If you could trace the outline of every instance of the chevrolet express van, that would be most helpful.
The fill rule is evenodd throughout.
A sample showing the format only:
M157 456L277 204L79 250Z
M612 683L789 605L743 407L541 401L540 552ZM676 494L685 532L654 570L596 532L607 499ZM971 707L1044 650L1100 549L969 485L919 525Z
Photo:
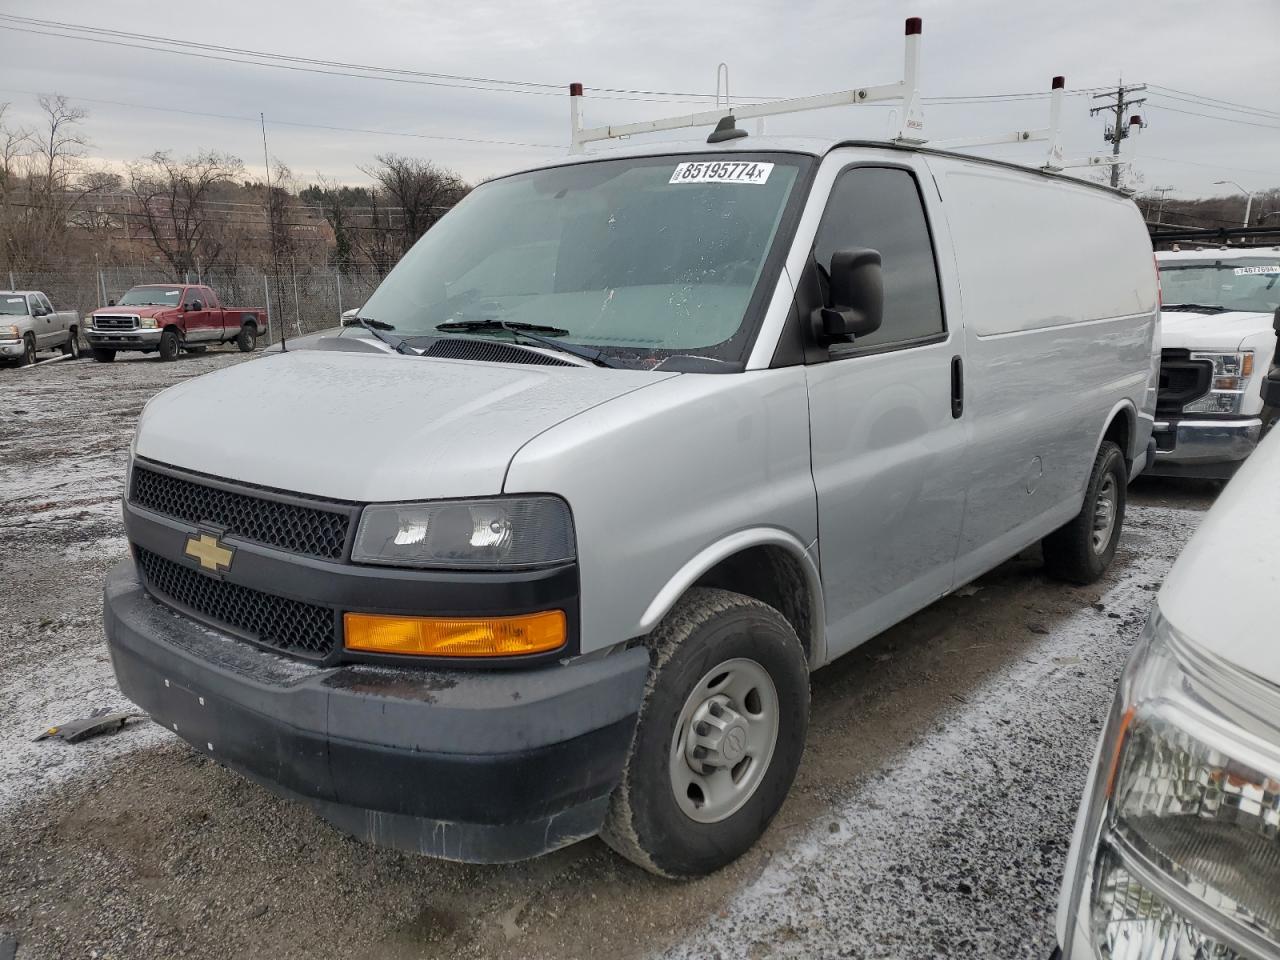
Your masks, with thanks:
M1126 483L1146 465L1156 393L1158 285L1143 220L1131 200L1102 187L993 161L882 143L739 138L728 142L608 151L498 178L477 188L418 242L360 310L361 326L166 389L142 413L129 463L123 515L132 552L105 585L105 625L118 682L127 696L207 755L311 806L339 827L371 842L463 861L507 861L539 854L598 833L617 851L662 876L712 872L747 851L781 806L801 760L809 714L809 673L1039 541L1048 573L1081 584L1097 579L1112 560L1125 516Z
M1280 536L1280 435L1271 434L1232 480L1178 559L1159 592L1147 627L1122 675L1080 809L1060 901L1056 934L1064 960L1104 958L1280 958L1280 860L1276 830L1280 820L1280 649L1276 643L1275 597L1280 583L1276 554Z

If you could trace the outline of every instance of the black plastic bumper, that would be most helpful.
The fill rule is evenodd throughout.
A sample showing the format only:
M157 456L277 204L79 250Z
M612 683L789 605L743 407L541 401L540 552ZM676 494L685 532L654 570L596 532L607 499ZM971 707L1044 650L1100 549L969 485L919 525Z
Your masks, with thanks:
M197 623L149 599L130 559L113 569L105 587L104 624L118 684L129 698L202 752L284 794L305 801L341 829L370 842L439 857L474 862L505 862L535 856L598 832L631 739L648 668L648 651L637 647L597 659L520 671L451 671L363 666L317 667L273 655Z

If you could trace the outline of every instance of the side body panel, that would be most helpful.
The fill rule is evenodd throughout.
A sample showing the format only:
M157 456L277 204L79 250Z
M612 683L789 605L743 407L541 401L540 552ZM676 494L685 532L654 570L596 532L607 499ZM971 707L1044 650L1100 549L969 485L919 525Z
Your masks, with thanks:
M1151 373L1158 319L1156 279L1145 229L1133 202L1083 186L941 158L931 158L953 241L966 326L966 417L971 420L972 438L962 467L968 494L955 580L963 583L1027 547L1078 513L1099 440L1113 415L1125 415L1129 428L1128 459L1140 458L1150 434Z
M694 558L715 556L715 546L746 530L754 533L736 541L741 548L755 542L791 543L795 553L812 545L818 532L810 461L807 388L803 367L726 374L683 374L591 409L529 441L511 460L503 492L556 492L567 499L573 511L581 573L581 645L585 654L647 633L667 610L654 600L663 595L673 603L679 594L666 589L672 581L690 573Z
M951 400L952 362L963 353L961 319L946 226L931 173L919 156L900 153L880 157L863 150L836 150L825 159L811 202L826 207L835 175L857 177L887 166L912 173L921 200L908 199L917 209L903 213L918 218L921 201L933 243L946 331L940 341L830 360L808 366L813 472L818 499L819 535L830 658L837 657L944 595L953 584L955 558L965 503L965 482L960 469L968 441L968 416L954 417ZM853 228L860 244L876 247L877 228L870 224ZM898 323L905 319L886 292L886 324ZM913 263L913 273L929 286L935 281L928 263ZM885 271L903 272L902 263L885 261Z

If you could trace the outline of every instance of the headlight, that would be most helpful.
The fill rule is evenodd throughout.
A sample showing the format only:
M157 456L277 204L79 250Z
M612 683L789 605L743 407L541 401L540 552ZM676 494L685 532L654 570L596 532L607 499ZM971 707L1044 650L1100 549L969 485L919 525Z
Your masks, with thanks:
M553 495L397 504L375 504L363 509L351 558L356 562L439 568L478 568L501 569L540 566L573 560L576 554L573 524L567 503Z
M1191 354L1191 360L1211 361L1213 368L1211 389L1208 394L1184 406L1184 413L1238 413L1241 408L1245 385L1253 372L1254 355L1250 350L1242 353L1218 353L1196 352Z
M16 325L9 325L5 327L0 327L0 333L3 333L4 337L8 339L20 339L20 333Z
M153 317L141 317L139 320L139 329L155 329L157 326L157 320Z
M1097 956L1109 960L1198 960L1280 956L1280 734L1273 725L1280 697L1257 680L1195 649L1157 614L1149 626L1148 636L1126 672L1099 764L1090 826L1087 820L1083 840L1093 839L1094 857L1082 853L1075 908L1088 925ZM1086 908L1082 880L1091 865L1093 874Z

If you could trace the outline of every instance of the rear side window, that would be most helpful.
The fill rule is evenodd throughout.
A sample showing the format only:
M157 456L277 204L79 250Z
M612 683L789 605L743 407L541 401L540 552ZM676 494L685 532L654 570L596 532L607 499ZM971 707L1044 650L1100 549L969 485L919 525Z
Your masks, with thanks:
M51 303L43 293L39 293L38 297L41 304L49 313L53 313L54 309Z
M815 257L824 270L829 269L833 254L840 249L871 248L881 252L884 290L884 319L881 328L873 334L858 338L854 347L871 347L907 343L944 334L945 330L934 252L918 186L912 172L897 168L857 167L841 173L835 183L815 241Z

